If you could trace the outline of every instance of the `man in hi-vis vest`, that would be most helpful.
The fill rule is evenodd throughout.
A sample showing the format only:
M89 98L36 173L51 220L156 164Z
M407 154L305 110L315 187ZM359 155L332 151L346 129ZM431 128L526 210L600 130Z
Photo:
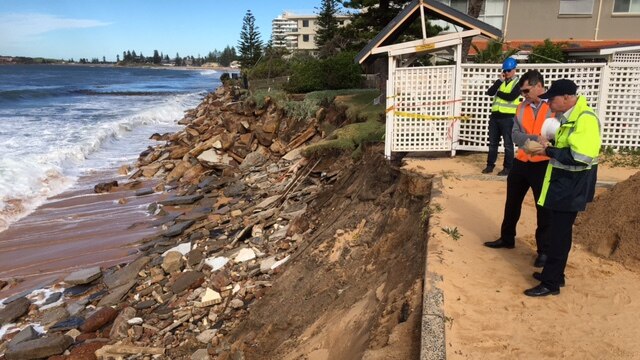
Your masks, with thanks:
M525 295L534 297L559 294L560 287L564 285L564 273L572 243L572 228L578 212L585 210L586 204L593 199L595 187L593 183L596 177L596 166L601 144L600 126L598 117L588 105L585 96L577 96L577 86L572 80L562 79L554 82L548 91L539 97L547 99L551 110L558 113L559 127L555 134L553 145L547 141L542 149L533 153L537 155L546 155L550 157L549 164L546 171L542 189L538 204L551 210L551 223L549 231L547 260L542 273L534 273L534 278L540 281L539 285L524 291Z
M519 103L520 89L518 85L518 77L514 75L516 74L517 61L512 58L507 58L503 63L502 68L502 72L499 77L485 94L494 97L491 109L491 113L489 123L489 150L486 168L481 171L485 174L492 173L494 168L497 157L500 139L502 136L504 149L504 156L503 169L497 174L500 176L507 176L513 164L514 152L512 137L513 120Z
M512 133L514 142L518 145L519 149L516 155L513 166L507 178L507 187L503 221L501 227L499 240L484 243L485 246L492 248L515 248L516 227L521 214L522 203L529 189L532 189L535 201L539 199L549 158L543 155L530 155L525 152L525 145L529 139L542 143L546 141L542 136L542 126L546 119L552 116L551 110L546 101L538 97L545 92L543 75L538 70L529 70L521 77L518 84L525 101L519 104L517 109ZM537 227L535 234L538 255L534 262L534 267L543 267L547 258L546 252L548 232L550 221L550 211L537 204Z

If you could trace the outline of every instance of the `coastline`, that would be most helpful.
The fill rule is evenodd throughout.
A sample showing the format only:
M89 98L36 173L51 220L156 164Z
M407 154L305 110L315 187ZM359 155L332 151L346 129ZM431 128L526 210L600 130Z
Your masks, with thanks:
M142 65L128 65L106 64L94 64L90 63L86 64L74 63L55 63L37 64L15 63L0 63L0 66L61 66L94 67L99 67L108 68L112 67L123 68L141 68L146 69L169 70L182 70L187 71L210 70L225 72L239 72L240 68L226 67L221 66L215 67L208 67L202 66L198 67L188 66L163 66L140 64Z
M151 186L155 182L129 182L125 176L117 175L117 169L109 169L99 173L81 177L75 187L50 198L32 212L12 224L0 234L0 279L17 284L9 289L0 290L0 298L4 298L26 290L32 290L44 284L51 284L60 280L66 274L83 267L98 266L108 267L129 261L137 252L135 245L140 239L157 231L152 226L153 219L149 216L145 208L149 201L154 201L162 197L159 193L140 197L135 195L137 189ZM117 180L122 185L117 190L104 194L95 194L92 187L99 182Z

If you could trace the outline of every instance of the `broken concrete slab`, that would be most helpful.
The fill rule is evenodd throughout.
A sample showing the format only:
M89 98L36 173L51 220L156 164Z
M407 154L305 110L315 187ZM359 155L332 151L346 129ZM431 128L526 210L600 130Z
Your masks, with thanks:
M228 258L224 257L211 257L213 258L209 258L205 259L204 263L211 268L211 271L216 271L222 268L226 265L229 260Z
M191 251L191 244L190 242L186 242L178 245L164 252L162 255L164 257L170 252L174 252L172 251L178 252L183 255L185 255Z

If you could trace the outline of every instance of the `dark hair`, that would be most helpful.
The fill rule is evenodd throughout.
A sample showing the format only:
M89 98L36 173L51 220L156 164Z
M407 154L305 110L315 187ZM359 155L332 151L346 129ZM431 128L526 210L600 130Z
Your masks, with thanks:
M539 83L544 87L544 80L543 76L539 71L535 70L530 70L528 71L522 75L518 83L518 87L519 85L521 88L526 80L529 84L529 85L533 86Z

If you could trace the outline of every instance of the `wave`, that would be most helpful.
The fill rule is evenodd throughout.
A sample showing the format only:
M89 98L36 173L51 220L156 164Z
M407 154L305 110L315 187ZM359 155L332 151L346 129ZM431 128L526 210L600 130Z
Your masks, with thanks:
M42 148L42 153L25 155L18 158L7 156L0 157L0 231L4 230L8 225L33 211L49 197L54 196L73 186L78 177L84 175L81 171L87 164L91 156L91 167L101 167L118 166L111 161L126 151L136 155L148 144L148 136L159 127L170 126L177 126L176 122L181 118L185 110L196 105L201 98L201 92L179 95L166 98L153 105L130 114L121 116L113 120L82 128L74 134L70 134L63 144L52 149ZM107 148L114 149L111 153L97 156ZM154 127L146 130L145 126ZM136 130L140 133L132 135Z
M62 88L64 87L44 87L40 88L36 87L26 87L21 89L5 90L0 90L0 102L4 100L9 101L13 101L25 99L34 99L50 97L54 97L63 96L69 93Z
M176 91L120 91L116 90L112 91L87 89L72 89L61 87L41 87L43 88L31 87L33 88L28 88L8 90L0 90L0 102L4 101L11 102L21 100L28 100L58 97L73 95L98 96L170 96L184 94L184 92Z
M202 70L204 71L200 71L199 74L205 76L214 76L218 74L219 72L215 70Z
M177 95L181 92L171 91L99 91L93 90L84 89L80 90L74 90L70 93L77 94L85 95L106 96L164 96Z

